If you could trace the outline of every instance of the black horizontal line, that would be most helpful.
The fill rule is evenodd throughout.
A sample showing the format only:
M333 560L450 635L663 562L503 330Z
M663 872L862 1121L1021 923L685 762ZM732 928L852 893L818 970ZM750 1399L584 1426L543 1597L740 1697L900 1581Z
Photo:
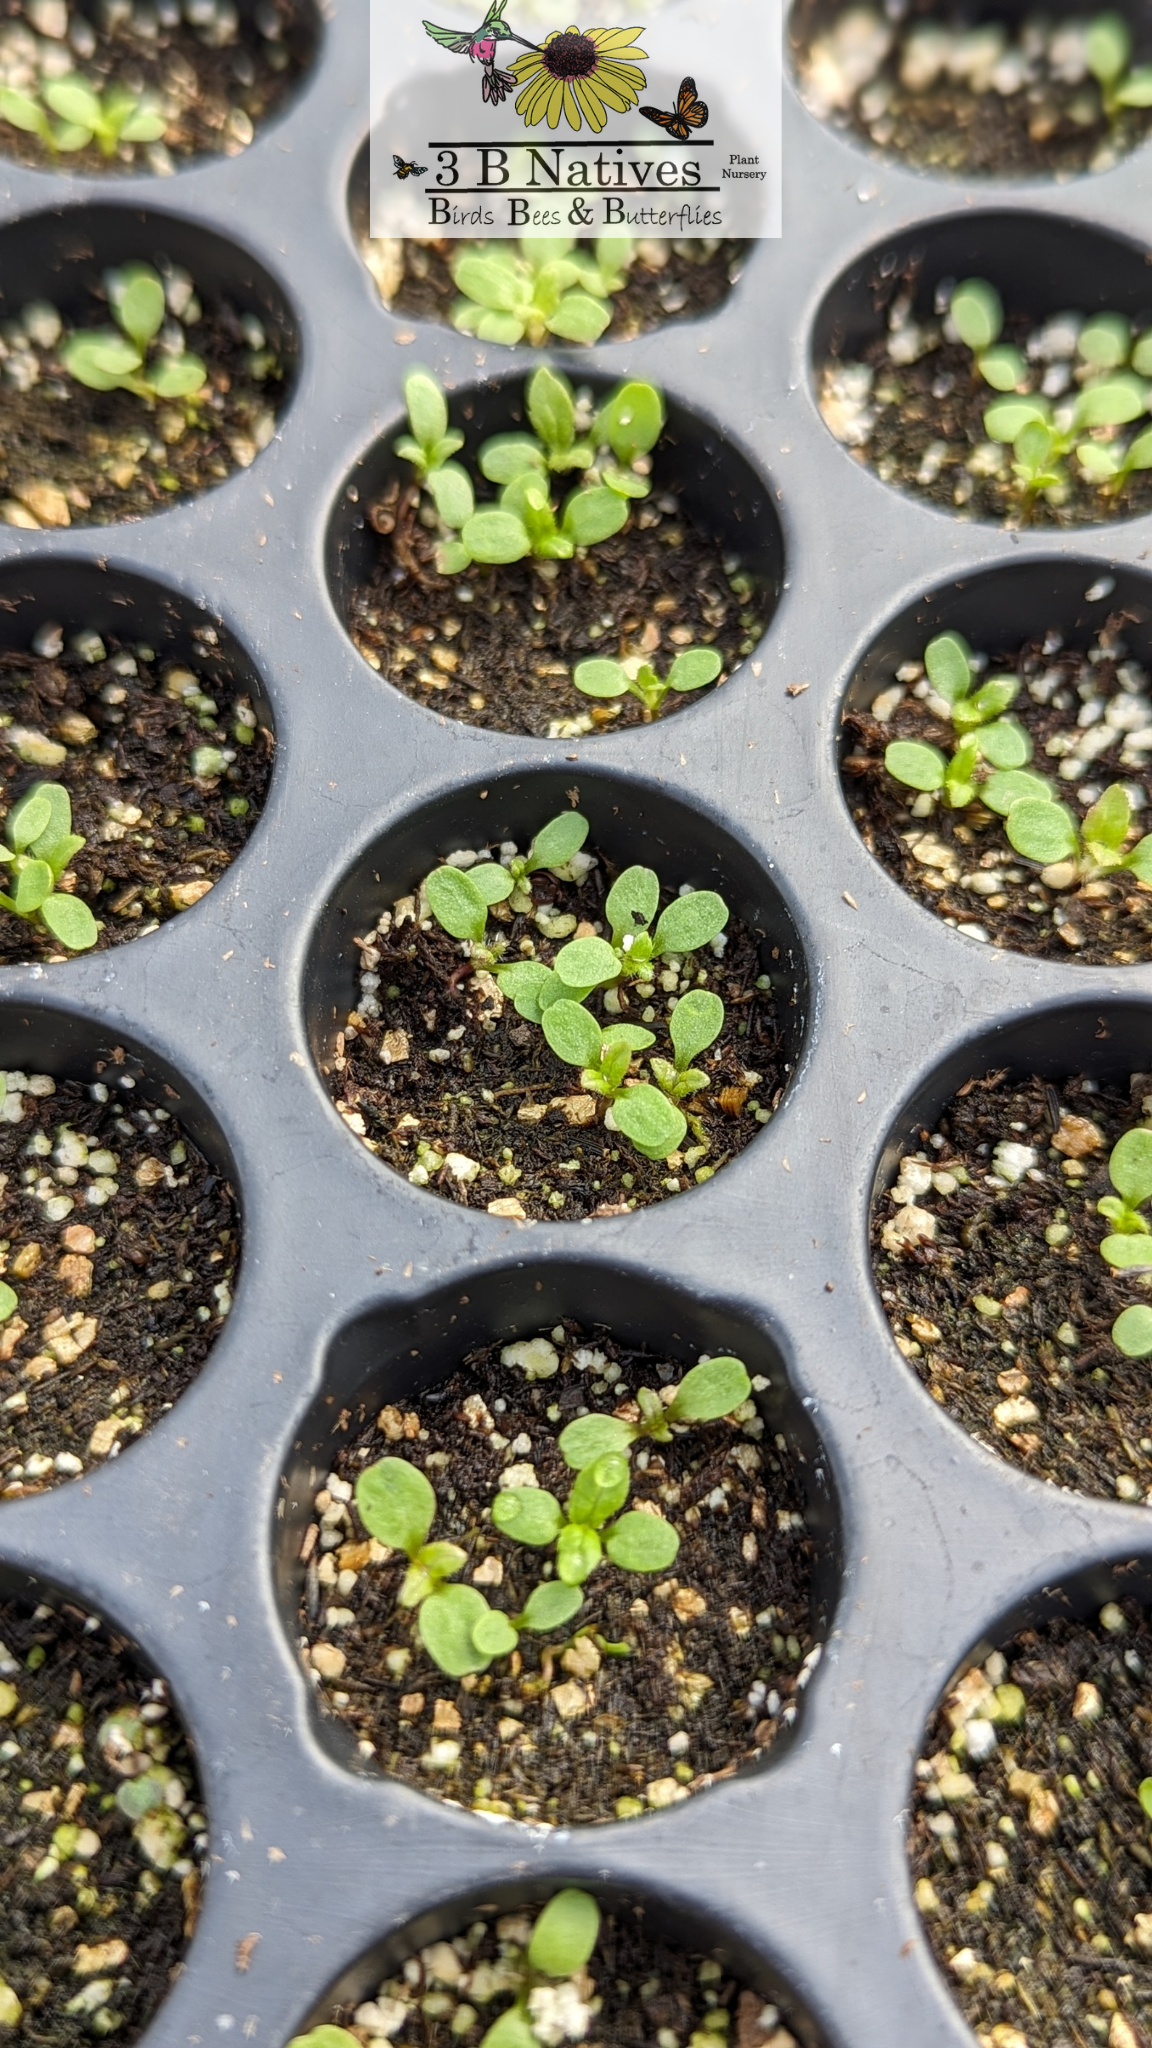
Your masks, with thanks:
M621 186L560 188L543 189L538 187L518 188L507 187L457 188L423 188L426 195L447 198L474 196L497 198L504 196L527 196L556 201L615 196L636 196L673 198L677 196L690 197L698 194L720 192L720 187Z
M430 150L444 148L456 150L464 149L525 148L543 149L582 148L627 148L653 146L714 147L714 139L697 140L693 138L683 142L676 138L663 136L650 138L645 136L636 141L619 144L602 141L566 141L562 143L530 143L519 137L513 141L459 142L427 142L422 146Z

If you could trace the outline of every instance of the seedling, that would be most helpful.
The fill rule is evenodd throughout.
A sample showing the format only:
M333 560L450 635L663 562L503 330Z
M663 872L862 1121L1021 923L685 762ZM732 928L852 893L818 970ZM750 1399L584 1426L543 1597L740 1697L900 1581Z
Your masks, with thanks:
M61 365L79 382L98 391L125 389L146 401L188 399L201 390L207 376L206 364L190 352L173 353L165 340L148 355L164 324L166 307L164 287L159 274L148 264L133 263L105 273L105 286L116 327L78 330L67 337L58 350Z
M635 1423L613 1415L591 1414L577 1418L562 1431L557 1444L568 1466L580 1472L607 1455L626 1456L634 1442L644 1438L667 1443L682 1428L698 1422L718 1420L735 1412L751 1396L751 1382L741 1361L727 1356L702 1361L688 1372L678 1386L659 1393L643 1386L636 1393L641 1416Z
M131 91L127 86L113 80L102 92L77 73L42 84L37 94L0 89L0 117L19 129L35 134L53 154L74 152L86 147L94 138L105 158L113 157L121 143L144 143L161 140L166 130L166 119L150 95ZM49 120L49 112L59 117L59 126Z
M543 346L550 335L585 345L597 341L612 317L604 301L624 287L635 249L631 238L605 235L597 239L594 258L577 249L573 238L521 238L516 251L509 244L492 243L477 249L466 249L453 263L453 278L463 296L455 302L450 316L453 326L484 341L513 345L526 338L533 347Z
M1132 1358L1142 1358L1152 1354L1152 1307L1142 1304L1135 1304L1122 1311L1113 1324L1111 1332L1112 1341L1125 1356Z
M433 501L443 530L436 566L442 575L458 574L472 563L507 564L524 558L565 559L612 536L627 522L629 498L647 496L650 486L638 466L658 440L664 421L663 401L653 386L633 383L618 387L595 418L589 438L577 438L575 403L567 381L543 366L526 385L526 406L534 434L508 434L492 438L478 451L481 474L501 489L498 504L477 504L472 480L464 466L449 460L463 439L447 430L447 407L439 387L425 372L413 372L405 384L412 433L396 443L396 452L414 464ZM588 473L560 508L551 493L550 475L575 470Z
M725 1012L723 1003L713 992L697 988L691 990L680 999L672 1013L669 1028L674 1051L674 1063L655 1057L649 1064L658 1086L672 1101L679 1101L696 1093L708 1083L709 1075L690 1063L715 1041L723 1027Z
M1142 1205L1152 1198L1152 1130L1141 1127L1127 1131L1112 1149L1109 1160L1109 1175L1117 1195L1102 1197L1096 1208L1113 1226L1113 1232L1102 1240L1099 1250L1108 1264L1119 1269L1152 1267L1152 1239L1149 1222L1140 1212Z
M1127 791L1122 784L1111 784L1087 812L1079 825L1070 810L1059 802L1039 777L994 777L980 792L986 803L1005 814L1005 829L1010 843L1018 853L1045 866L1069 861L1082 881L1104 872L1131 871L1140 882L1152 883L1152 835L1144 835L1126 854L1123 850L1131 827L1132 810Z
M679 1535L664 1518L637 1511L621 1513L629 1493L631 1474L627 1458L618 1452L608 1452L581 1467L564 1508L552 1494L538 1487L512 1488L498 1493L492 1505L493 1526L516 1542L535 1548L556 1547L556 1577L568 1587L582 1586L605 1557L625 1571L643 1573L667 1570L679 1552Z
M95 944L100 931L88 905L73 895L55 887L74 856L87 842L71 832L71 805L67 792L61 785L43 782L33 785L8 814L4 827L7 844L0 845L0 862L8 866L11 893L0 892L0 907L47 931L70 951L86 950Z
M543 1009L541 1021L545 1037L556 1056L581 1069L580 1082L586 1090L609 1098L612 1126L626 1136L644 1157L662 1160L679 1147L688 1128L684 1115L659 1089L646 1082L628 1079L634 1053L654 1044L654 1035L643 1027L614 1021L602 1025L581 1003L563 995Z
M1089 22L1085 47L1088 68L1099 84L1105 114L1112 119L1123 107L1152 107L1152 66L1131 66L1133 41L1130 27L1122 15L1109 11L1096 16Z
M453 937L483 946L489 906L512 897L514 909L531 910L532 900L527 884L531 875L544 868L565 879L574 856L581 851L589 828L587 819L577 812L566 812L551 820L534 837L526 855L512 857L506 866L495 863L478 863L466 870L447 865L431 872L424 885L429 907L441 926ZM517 969L526 963L513 963Z
M723 666L720 655L712 648L694 647L684 650L675 657L666 677L662 681L652 666L635 656L622 663L611 659L595 658L584 661L576 667L573 679L577 688L590 697L601 699L614 699L630 692L644 705L646 721L658 711L670 690L685 693L700 689L714 681Z
M15 1292L9 1284L0 1281L0 1323L7 1322L17 1310L18 1304L18 1298Z
M947 702L959 742L950 758L930 743L899 739L887 745L884 764L894 779L920 791L939 792L951 808L964 808L976 795L976 772L981 759L999 770L1021 769L1032 757L1032 743L1025 729L1016 721L1002 716L1018 695L1019 683L1014 676L995 676L974 688L976 673L972 664L972 651L961 634L950 631L936 636L924 651L925 674L937 696Z

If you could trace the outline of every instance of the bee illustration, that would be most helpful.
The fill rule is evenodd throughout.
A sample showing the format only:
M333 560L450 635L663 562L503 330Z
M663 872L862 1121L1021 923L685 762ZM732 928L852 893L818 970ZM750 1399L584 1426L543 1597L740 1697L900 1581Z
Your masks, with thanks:
M678 92L676 108L671 113L648 106L641 106L638 112L681 141L689 140L689 131L707 126L709 115L708 105L697 97L695 79L686 76L682 81Z
M422 176L426 174L428 167L419 165L413 161L405 161L399 154L393 153L394 175L402 180L412 176Z

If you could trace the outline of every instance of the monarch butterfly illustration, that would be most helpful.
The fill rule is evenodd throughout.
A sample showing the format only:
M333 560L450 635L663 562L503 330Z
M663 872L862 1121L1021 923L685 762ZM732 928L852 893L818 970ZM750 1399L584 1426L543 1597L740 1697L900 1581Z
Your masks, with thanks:
M640 106L639 113L681 141L689 140L689 131L707 126L709 115L708 105L697 97L695 79L686 76L682 81L678 93L675 111L668 112L649 106Z
M413 175L421 176L426 174L428 167L419 165L412 161L406 162L399 154L393 153L394 175L401 180Z

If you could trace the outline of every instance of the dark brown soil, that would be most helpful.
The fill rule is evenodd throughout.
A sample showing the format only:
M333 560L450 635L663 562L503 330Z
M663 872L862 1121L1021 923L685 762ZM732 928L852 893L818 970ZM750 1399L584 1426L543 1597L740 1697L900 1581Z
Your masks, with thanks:
M6 730L0 730L0 770L4 811L36 780L47 779L64 784L72 800L73 829L89 841L72 862L75 890L103 921L97 949L124 943L190 907L222 876L258 821L271 773L272 733L238 722L237 710L252 713L250 698L205 676L197 677L200 692L218 703L218 712L200 712L161 677L193 677L185 665L106 636L106 659L90 664L68 649L53 659L17 652L0 655L0 717L66 748L65 760L35 767L21 760ZM0 912L0 963L66 958L58 942L21 919ZM234 756L222 775L198 779L191 772L193 750L212 745ZM125 809L137 811L133 823L112 814ZM211 647L205 642L202 656L211 665Z
M153 1679L129 1643L77 1608L10 1599L0 1604L0 1640L4 1649L0 1686L18 1696L0 1724L0 1979L18 1997L24 2012L8 2039L58 2048L86 2048L100 2027L127 2044L138 2038L178 1974L197 1918L201 1855L206 1843L196 1767L162 1680ZM144 1708L149 1750L184 1782L186 1838L174 1867L161 1871L149 1859L114 1801L125 1775L109 1765L97 1738L107 1715ZM57 1871L42 1870L57 1828L69 1822L100 1840L59 1858ZM68 2009L82 1993L98 2001L88 2015ZM151 1760L146 1749L134 1759L140 1770Z
M1152 1725L1147 1676L1152 1640L1147 1612L1132 1598L1102 1608L1102 1620L1059 1620L1017 1636L983 1666L968 1669L930 1725L916 1773L909 1852L928 1939L952 1994L981 2042L1002 2048L1096 2048L1141 2048L1152 2022L1149 1824L1138 1797L1139 1784L1152 1772ZM998 1745L983 1762L949 1751L955 1725L987 1712L989 1687L1006 1681L1019 1688L1025 1703L1022 1720L997 1727Z
M995 947L1090 965L1129 964L1152 957L1152 893L1129 874L1093 880L1083 888L1059 891L1042 884L1037 866L1015 854L1006 836L1003 819L978 802L959 812L938 804L927 818L911 815L915 793L888 775L883 750L895 739L920 739L951 753L956 737L953 728L909 694L884 724L864 710L844 715L852 749L844 759L845 784L852 814L868 849L913 898L953 925L979 924ZM1046 755L1046 742L1058 733L1077 737L1078 687L1109 702L1125 694L1116 676L1123 652L1108 651L1091 663L1083 653L1059 649L1058 634L993 658L987 673L1019 675L1023 687L1010 713L1033 738L1035 771L1056 778L1060 760ZM1120 761L1128 734L1116 731L1114 744L1091 764L1081 786L1100 789L1116 781L1143 786L1152 805L1152 762L1138 768ZM906 841L916 837L925 851L940 845L954 855L950 866L930 866L916 859ZM1027 684L1055 671L1061 680L1046 705L1035 701ZM1077 809L1078 783L1058 782L1061 798ZM1140 811L1134 821L1138 828L1152 824L1151 815ZM982 893L992 874L1003 880L991 894ZM1114 636L1109 624L1100 637L1106 650ZM981 889L964 886L975 877Z
M5 376L0 383L0 517L8 523L35 526L102 526L137 520L211 488L254 460L272 433L282 391L282 365L267 350L255 355L248 347L236 312L224 305L188 326L188 345L209 367L208 399L152 406L128 391L96 392L63 372L53 351L33 347L41 375L32 389L20 390ZM106 318L92 317L78 326L106 326Z
M715 1045L696 1063L712 1075L708 1090L680 1105L690 1120L685 1152L665 1161L649 1161L603 1123L605 1099L581 1094L578 1070L561 1063L536 1027L467 974L461 948L438 925L397 922L386 911L383 932L359 941L364 969L379 977L382 1016L352 1011L322 1067L331 1095L351 1128L384 1162L460 1204L523 1217L570 1220L649 1205L708 1177L749 1143L780 1101L788 1072L773 992L756 986L764 976L760 934L731 919L722 961L708 948L685 959L681 985L696 985L702 973L726 1006L725 1024ZM544 874L532 877L533 903L595 923L615 870L601 862L579 887ZM671 1057L666 994L656 981L652 997L628 996L627 1019L653 1029L657 1042L641 1057ZM510 912L496 927L507 934L510 958L531 938L537 959L549 965L565 939L545 940L532 916ZM448 1156L480 1164L479 1175L461 1180L447 1163ZM597 1012L602 999L592 996L586 1006Z
M729 2040L735 2048L798 2048L787 2011L733 1980L719 1963L699 1952L665 1942L644 1931L645 1909L639 1904L602 1917L596 1946L586 1968L573 1979L581 1999L595 2003L589 2034L590 2048L650 2048L665 2030L679 2039ZM517 1966L537 1913L534 1908L496 1918L493 1908L480 1908L476 1921L450 1945L442 1942L418 1952L409 1965L413 1981L401 1973L382 1982L376 1995L381 2002L395 1999L411 2009L392 2037L403 2048L451 2048L460 2041L474 2044L510 2001L507 1991L495 1994L499 2008L474 1974L480 1964ZM354 2008L336 2005L330 2014L333 2023L345 2025L364 2043L381 2037L354 2019Z
M601 339L607 341L631 339L677 320L699 317L723 302L741 274L748 244L729 238L705 255L699 243L683 249L670 242L658 245L668 256L663 268L652 268L637 258L623 290L611 297L612 320ZM389 307L395 313L448 323L452 305L460 295L452 279L450 260L466 245L452 240L429 243L403 241L403 277ZM367 236L361 231L361 248ZM491 345L477 342L478 349Z
M270 10L281 22L280 36L270 40L256 30L251 14L241 13L237 37L222 48L209 47L189 25L157 20L159 10L138 8L108 33L100 7L71 2L69 21L86 23L91 38L80 28L80 44L72 49L75 70L100 91L113 82L149 96L167 120L158 158L157 145L125 144L109 159L94 141L81 151L55 155L36 137L0 121L0 152L19 162L42 168L103 173L170 168L163 155L179 161L207 154L239 155L266 121L280 111L310 60L315 37L305 0L270 0ZM12 23L26 24L26 0L4 0L0 10L0 49ZM34 86L34 61L20 90L26 92ZM141 16L155 32L140 33Z
M897 1342L930 1393L978 1441L1029 1474L1096 1497L1152 1498L1152 1435L1149 1430L1148 1362L1125 1358L1111 1341L1111 1327L1122 1308L1147 1299L1146 1287L1108 1267L1097 1248L1112 1226L1096 1210L1100 1196L1114 1193L1106 1170L1110 1151L1121 1135L1148 1117L1152 1076L1132 1075L1130 1090L1114 1084L1095 1089L1079 1075L1057 1084L1009 1080L1004 1071L967 1082L936 1120L939 1148L921 1131L922 1156L935 1171L971 1176L955 1192L917 1194L915 1205L937 1217L936 1239L901 1252L881 1248L881 1231L896 1212L888 1195L879 1198L872 1221L873 1273ZM1035 1148L1038 1165L1013 1185L988 1186L995 1146L1003 1140ZM1066 1146L1092 1148L1069 1159Z
M0 1485L5 1499L40 1492L117 1454L168 1410L195 1378L222 1328L239 1264L239 1219L232 1188L211 1168L176 1119L139 1101L114 1051L94 1089L65 1080L50 1094L33 1094L10 1072L7 1105L21 1103L21 1120L0 1122L0 1162L6 1182L0 1200L4 1280L17 1292L18 1308L0 1330ZM115 1172L57 1163L52 1155L64 1130L84 1137L91 1152L109 1151L117 1161ZM50 1218L45 1207L71 1197L74 1207L63 1217ZM109 1195L100 1207L86 1199L90 1187Z
M351 1504L333 1552L317 1548L318 1523L306 1535L307 1575L300 1616L305 1643L334 1642L347 1658L344 1671L320 1693L373 1749L383 1768L426 1791L491 1812L564 1824L602 1821L673 1803L760 1755L794 1715L803 1660L813 1647L810 1615L812 1542L805 1532L798 1460L781 1437L763 1440L763 1420L753 1415L743 1427L731 1420L695 1426L669 1443L634 1451L631 1502L656 1501L682 1537L679 1553L668 1576L627 1573L605 1562L587 1583L578 1643L567 1629L520 1637L520 1650L478 1678L450 1679L430 1660L397 1596L407 1559L368 1564L363 1529ZM516 1614L540 1579L547 1553L517 1545L493 1530L487 1515L505 1469L527 1457L545 1488L564 1501L574 1480L556 1445L560 1430L580 1412L618 1412L641 1384L654 1387L682 1377L683 1368L568 1322L552 1337L563 1363L552 1376L530 1384L521 1368L501 1365L499 1345L468 1355L456 1375L416 1399L409 1411L387 1406L373 1422L361 1408L335 1463L335 1476L351 1484L377 1458L401 1454L428 1472L440 1500L431 1540L453 1540L469 1552L464 1580L486 1559L480 1581L491 1604ZM615 1381L571 1361L589 1346L620 1373ZM354 1588L346 1594L320 1577L361 1559ZM459 1737L457 1759L438 1769L431 1744ZM349 1622L334 1626L331 1607L348 1609ZM600 1653L604 1643L627 1646L630 1655ZM678 1751L668 1748L679 1729L690 1738ZM316 1498L320 1514L332 1499L326 1488Z
M353 641L372 666L414 700L445 714L491 729L548 737L553 722L583 720L579 731L617 729L645 722L651 716L631 693L607 703L586 697L572 683L573 668L591 656L623 660L641 654L664 676L681 646L716 646L724 662L717 687L758 642L764 627L764 605L734 562L684 517L677 499L666 494L641 504L622 532L569 562L526 561L500 566L473 565L462 577L440 577L434 568L435 538L418 520L419 491L394 484L368 512L373 527L387 537L371 581L349 592L347 623ZM658 716L667 716L708 692L666 695Z

